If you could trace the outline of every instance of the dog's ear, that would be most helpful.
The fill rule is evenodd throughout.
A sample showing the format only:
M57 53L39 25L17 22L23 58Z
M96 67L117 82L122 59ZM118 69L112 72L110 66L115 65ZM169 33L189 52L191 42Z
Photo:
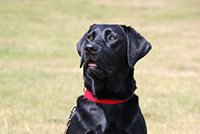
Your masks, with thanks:
M123 28L124 28L127 35L127 55L128 63L131 68L133 68L133 67L137 61L143 57L149 52L151 48L151 44L141 35L131 27L129 26L130 27L123 26Z
M87 31L79 41L77 44L77 49L78 53L81 58L80 63L80 68L81 68L84 62L83 59L84 49L84 45L86 42L86 40L88 33Z
M80 63L80 68L81 68L84 62L83 59L84 52L84 48L88 35L89 32L92 27L96 25L97 24L92 24L94 25L90 26L90 28L83 36L79 41L77 44L77 48L78 54L79 54L81 58Z

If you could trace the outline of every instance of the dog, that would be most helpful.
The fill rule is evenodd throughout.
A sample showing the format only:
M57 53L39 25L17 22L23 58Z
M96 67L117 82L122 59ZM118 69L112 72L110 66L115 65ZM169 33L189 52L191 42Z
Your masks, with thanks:
M151 50L151 44L146 39L130 26L120 25L94 24L89 29L83 36L77 44L77 51L81 58L80 63L80 69L83 65L83 71L84 85L86 89L84 96L80 96L77 101L77 107L70 119L70 125L65 133L68 134L147 134L146 123L139 107L138 98L134 93L136 87L136 83L133 77L134 73L134 66L138 60L145 56Z

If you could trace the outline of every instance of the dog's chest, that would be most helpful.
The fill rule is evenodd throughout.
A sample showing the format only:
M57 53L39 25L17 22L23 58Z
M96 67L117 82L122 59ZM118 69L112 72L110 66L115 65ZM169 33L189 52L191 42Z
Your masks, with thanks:
M78 104L76 113L79 121L83 121L88 130L98 132L98 134L106 134L104 133L114 134L117 129L119 129L120 125L120 122L124 122L121 116L120 115L121 112L117 107L115 111L115 109L109 108L112 106L110 105L104 105L95 103L88 100L82 96L78 98ZM116 108L116 105L115 106Z

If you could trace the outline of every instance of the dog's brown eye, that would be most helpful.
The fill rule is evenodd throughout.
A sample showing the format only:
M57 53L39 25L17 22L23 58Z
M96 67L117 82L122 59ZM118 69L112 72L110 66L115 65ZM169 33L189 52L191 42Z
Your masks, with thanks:
M113 36L112 35L109 39L112 41L114 41L116 38Z
M94 37L90 36L87 38L91 41L94 39L92 38Z

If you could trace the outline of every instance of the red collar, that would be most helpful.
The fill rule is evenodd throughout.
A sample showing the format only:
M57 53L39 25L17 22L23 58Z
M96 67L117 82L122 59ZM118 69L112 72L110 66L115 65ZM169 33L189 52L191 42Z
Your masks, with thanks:
M105 104L117 104L125 102L131 99L133 95L132 93L131 97L127 98L129 99L123 100L116 100L102 99L98 99L94 98L92 92L90 92L90 91L86 89L84 96L86 98L91 101L98 103Z

